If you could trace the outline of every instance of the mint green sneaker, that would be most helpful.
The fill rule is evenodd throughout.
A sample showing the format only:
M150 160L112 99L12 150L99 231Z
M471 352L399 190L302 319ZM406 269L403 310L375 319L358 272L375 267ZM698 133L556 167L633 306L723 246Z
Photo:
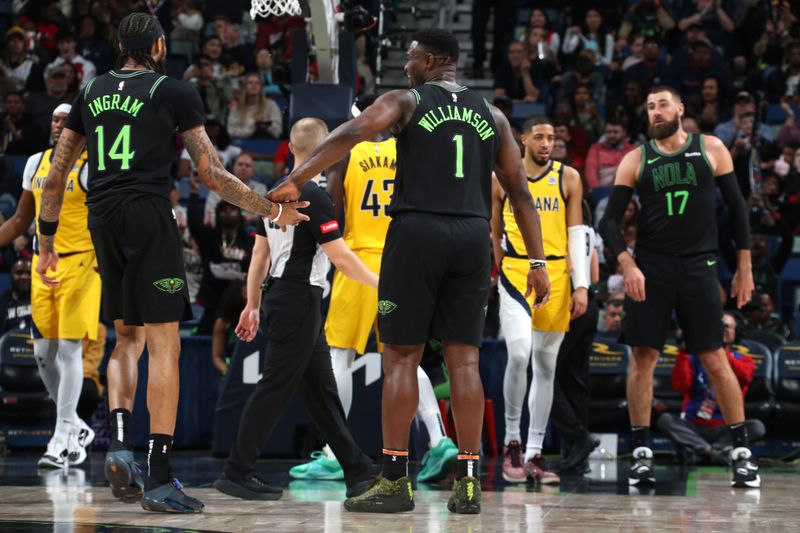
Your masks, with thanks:
M430 449L424 456L422 461L423 469L418 475L417 482L436 482L446 477L452 467L457 462L458 449L452 440L447 437L443 437L439 442L436 447Z
M292 467L289 471L290 476L294 479L315 480L343 480L344 476L343 471L337 459L328 457L321 451L316 451L311 454L313 461Z

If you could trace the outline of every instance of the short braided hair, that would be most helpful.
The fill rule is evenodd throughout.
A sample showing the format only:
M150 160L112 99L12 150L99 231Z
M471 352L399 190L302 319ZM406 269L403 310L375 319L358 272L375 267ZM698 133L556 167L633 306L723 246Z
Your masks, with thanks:
M141 12L139 13L132 13L123 18L118 29L118 39L121 40L146 35L156 27L161 25L154 16ZM115 68L122 68L129 60L133 60L136 64L144 66L152 70L157 70L157 66L151 55L151 46L134 50L122 50L116 61Z

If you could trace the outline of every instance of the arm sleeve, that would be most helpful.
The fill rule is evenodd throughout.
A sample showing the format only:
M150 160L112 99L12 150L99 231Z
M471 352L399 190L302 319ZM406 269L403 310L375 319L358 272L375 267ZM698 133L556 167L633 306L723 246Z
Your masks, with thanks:
M198 92L191 84L170 78L166 78L163 83L164 87L157 88L153 96L154 102L158 104L163 102L171 109L174 120L179 132L183 132L205 123L206 117L203 103Z
M307 198L310 203L309 207L302 210L310 219L307 224L316 241L320 244L324 244L335 240L342 237L338 222L334 216L332 200L326 192L317 188Z
M29 157L27 161L23 172L22 187L23 190L32 191L32 179L40 162L44 152L39 152Z
M603 218L601 220L598 227L601 235L606 246L610 248L615 257L627 249L626 245L619 226L628 204L633 194L633 188L622 185L615 185L612 189Z
M734 172L730 172L717 178L720 190L727 206L730 211L733 227L733 237L736 244L736 248L740 250L745 250L750 248L750 233L747 208Z
M84 91L80 91L78 95L73 103L65 125L65 127L78 133L85 136L85 129L82 120L81 112L84 106Z

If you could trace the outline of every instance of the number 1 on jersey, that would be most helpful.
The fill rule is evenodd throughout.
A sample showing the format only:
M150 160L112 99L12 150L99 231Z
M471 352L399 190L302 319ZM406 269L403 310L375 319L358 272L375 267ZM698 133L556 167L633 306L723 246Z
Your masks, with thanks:
M134 156L135 152L130 152L130 125L124 125L121 129L114 141L108 153L109 158L121 161L120 170L129 170L130 166L130 161ZM104 126L97 126L95 130L97 137L98 162L97 171L106 171L105 160L105 153Z
M464 178L463 169L463 135L457 134L452 138L456 145L456 166L455 177L462 179Z

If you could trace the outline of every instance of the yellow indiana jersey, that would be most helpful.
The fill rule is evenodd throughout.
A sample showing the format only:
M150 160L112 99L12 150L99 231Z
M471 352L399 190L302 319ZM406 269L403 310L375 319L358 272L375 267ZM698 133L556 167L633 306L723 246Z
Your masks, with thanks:
M567 254L568 248L566 214L566 203L562 184L563 168L561 162L551 160L548 169L539 176L535 178L528 177L528 187L541 221L542 235L544 251L547 258L564 258ZM504 230L503 241L503 249L509 257L527 258L523 239L513 214L510 203L504 198L502 214Z
M344 190L345 224L343 237L350 250L375 250L379 251L383 249L390 219L386 212L393 192L396 172L396 142L394 138L379 142L361 142L351 150L349 162L343 184Z
M88 226L88 209L86 205L86 164L88 155L85 150L79 157L69 173L65 189L63 205L59 217L59 225L55 240L55 250L60 254L74 253L94 250ZM35 214L37 221L40 214L42 190L50 169L53 149L49 148L43 152L34 155L29 158L23 182L23 188L32 192L35 202ZM83 172L85 181L80 180Z

